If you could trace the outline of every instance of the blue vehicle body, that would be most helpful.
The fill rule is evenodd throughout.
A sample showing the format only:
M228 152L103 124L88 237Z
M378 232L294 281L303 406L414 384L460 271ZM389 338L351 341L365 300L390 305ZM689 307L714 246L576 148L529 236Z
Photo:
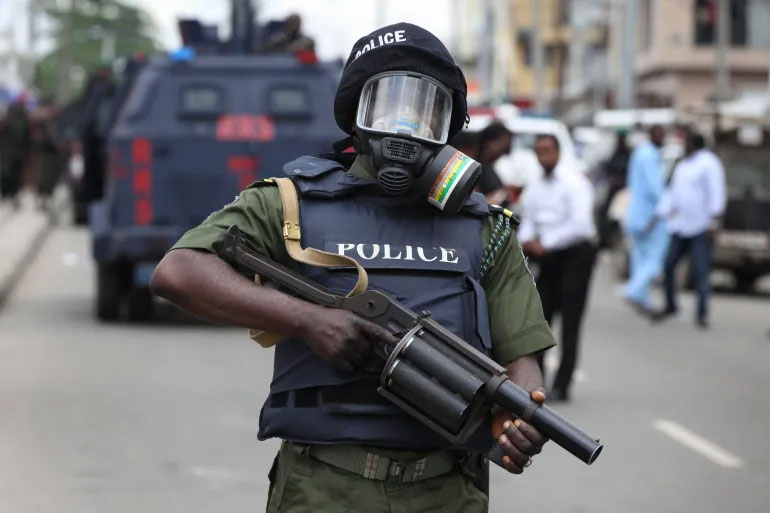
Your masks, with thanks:
M138 319L151 316L151 300L147 286L153 267L182 234L231 201L252 181L279 174L283 164L301 155L328 151L333 142L344 136L334 122L333 101L340 72L339 64L301 62L293 54L253 56L202 56L175 60L164 56L153 59L141 71L109 137L106 185L103 200L91 204L91 228L93 239L93 255L98 265L97 315L103 319L115 318L127 301L129 317Z

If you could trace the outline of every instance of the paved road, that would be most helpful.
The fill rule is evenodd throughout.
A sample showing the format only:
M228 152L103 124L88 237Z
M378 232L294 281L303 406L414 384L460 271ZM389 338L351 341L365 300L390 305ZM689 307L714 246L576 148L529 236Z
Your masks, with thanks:
M88 237L83 231L64 227L54 231L0 315L0 511L12 513L177 512L261 511L264 504L268 469L277 444L255 442L256 415L271 375L271 355L248 342L242 330L209 327L187 321L167 308L161 322L151 325L101 325L91 318L93 271L88 255ZM603 438L607 449L594 466L587 467L553 445L548 447L523 477L492 473L492 511L585 512L767 512L770 501L770 338L769 299L719 295L714 302L713 330L697 333L690 323L691 297L682 302L686 313L667 325L651 328L616 300L615 285L600 271L595 284L574 402L561 408L564 414Z

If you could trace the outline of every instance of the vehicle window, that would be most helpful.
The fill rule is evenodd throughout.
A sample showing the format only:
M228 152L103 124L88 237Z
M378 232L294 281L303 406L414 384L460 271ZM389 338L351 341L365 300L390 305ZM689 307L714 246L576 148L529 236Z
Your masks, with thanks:
M223 112L225 108L225 100L223 90L218 87L209 85L187 85L182 88L180 92L179 107L179 115L184 117L187 116L217 116Z
M532 149L534 145L536 134L530 133L515 132L513 138L513 149Z
M158 76L153 73L146 72L140 74L135 83L121 115L121 118L131 121L135 121L141 119L149 112L153 99L156 95L156 91L158 83Z
M275 116L284 116L288 117L303 116L308 116L312 114L310 99L310 94L306 88L299 86L276 86L269 89L268 94L268 106L269 112Z
M770 195L770 168L768 164L767 152L754 151L744 148L738 149L726 149L719 152L725 172L728 189L740 193L746 190L750 190L759 195Z

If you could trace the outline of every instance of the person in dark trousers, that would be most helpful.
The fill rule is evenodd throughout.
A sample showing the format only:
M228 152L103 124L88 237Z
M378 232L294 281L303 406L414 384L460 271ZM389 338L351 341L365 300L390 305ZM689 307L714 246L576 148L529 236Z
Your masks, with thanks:
M478 160L482 166L482 171L477 184L477 190L484 194L490 204L503 204L507 202L508 192L494 169L495 162L501 157L511 152L513 134L501 122L494 122L482 130L479 134L478 149Z
M321 248L358 259L368 272L369 288L387 290L418 311L430 307L431 317L507 368L510 379L529 391L533 401L545 401L536 355L555 344L514 234L501 241L491 236L496 222L482 196L465 187L452 187L464 176L469 184L477 177L477 165L468 176L467 158L450 147L451 162L429 169L383 150L385 140L395 148L408 145L431 159L464 126L467 112L465 78L444 45L430 32L406 22L380 28L357 41L343 71L333 107L337 125L354 139L339 142L338 149L354 143L357 153L299 157L283 166L299 198L300 222L293 227L303 247ZM521 473L546 440L532 426L503 412L490 418L491 426L479 430L480 449L453 446L376 394L383 363L372 354L374 344L392 344L398 340L387 331L347 311L315 305L255 283L237 272L215 254L216 243L231 225L237 225L252 248L337 292L353 288L356 272L299 264L288 255L284 235L284 212L276 181L264 180L243 191L235 201L187 232L157 266L150 285L153 292L208 321L279 333L284 337L266 357L275 359L273 380L260 416L259 439L278 438L284 440L271 472L267 512L394 511L487 512L488 498L466 464L487 452L495 439L505 450L504 465L510 472ZM486 247L500 247L488 274L482 275ZM457 213L442 212L440 206L451 199L466 207ZM436 183L426 195L420 186ZM411 173L430 180L409 180Z
M48 210L50 198L64 166L63 153L58 143L56 131L56 123L57 109L52 103L45 101L36 109L32 122L31 146L34 157L35 183L40 209Z
M19 205L19 193L23 171L28 161L30 148L30 123L26 105L26 99L22 94L7 110L5 119L0 129L0 189L0 197L4 200L10 200L16 209Z
M678 310L676 299L675 280L675 270L682 257L690 253L698 300L695 322L699 328L708 328L708 300L710 292L711 244L726 204L726 191L724 171L721 162L706 146L704 136L690 131L686 136L685 155L675 167L671 180L657 208L657 218L651 222L651 230L659 217L667 219L671 240L665 263L665 285L666 307L654 318L661 320L676 314Z
M592 216L593 194L591 184L579 170L557 167L559 159L559 142L553 135L539 135L536 140L534 149L545 175L525 189L522 199L522 214L518 234L524 254L538 262L540 270L536 282L546 320L551 323L555 314L561 312L561 362L549 393L551 400L568 400L573 373L577 359L581 325L586 304L596 251L594 243L595 228ZM541 354L540 363L543 368L543 359Z
M614 151L608 160L603 164L603 177L607 183L607 195L601 207L599 217L600 241L603 248L609 242L610 224L607 218L610 206L617 193L626 187L628 166L631 155L631 149L627 142L627 131L619 131L616 135L616 143Z

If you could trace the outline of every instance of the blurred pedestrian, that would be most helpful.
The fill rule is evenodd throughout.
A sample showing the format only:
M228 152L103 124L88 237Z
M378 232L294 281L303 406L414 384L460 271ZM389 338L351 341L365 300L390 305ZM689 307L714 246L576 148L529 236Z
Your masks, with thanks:
M665 262L665 288L666 306L657 318L662 319L677 313L675 282L675 269L682 257L689 253L691 258L693 274L698 298L695 323L702 328L708 328L708 301L710 290L709 278L711 263L711 246L713 237L726 204L726 191L724 170L717 156L706 148L705 139L700 133L690 132L686 137L685 156L675 167L670 184L657 209L658 217L668 218L668 227L671 234L671 242Z
M603 165L602 174L607 186L607 190L606 197L601 207L599 217L599 222L600 240L603 246L607 244L610 228L607 217L612 201L617 193L626 187L628 166L631 155L631 150L627 142L627 130L621 130L616 135L616 142L614 150L611 156Z
M513 134L500 122L494 122L482 130L479 135L477 158L483 169L476 185L478 191L485 195L488 203L502 205L507 202L509 193L495 171L494 164L501 157L511 152Z
M479 133L463 130L455 136L449 141L449 144L466 155L477 161L479 160L478 156L479 144Z
M59 178L63 163L62 153L57 142L55 132L55 119L57 112L55 107L49 102L43 102L36 110L32 119L31 130L31 147L34 159L36 190L41 209L46 209L54 188Z
M0 164L0 198L11 201L16 209L19 205L19 199L18 194L20 189L22 174L28 160L30 145L30 124L26 104L26 96L21 94L9 107L6 113L5 120L0 130L0 156L2 160Z
M518 236L524 253L539 263L539 271L536 283L546 320L550 325L556 312L561 312L561 362L548 397L552 400L568 400L572 376L577 360L580 330L588 293L596 252L594 242L596 231L592 216L593 206L593 191L590 182L579 170L559 167L559 142L553 135L541 135L536 138L534 149L545 174L525 189L522 198L522 213ZM542 354L539 360L543 368Z
M630 203L625 222L625 230L630 240L630 276L624 291L624 297L635 309L647 316L653 316L649 291L652 283L662 270L668 244L669 236L663 223L655 223L655 210L663 193L665 181L661 150L664 140L665 134L661 126L655 125L649 129L649 141L640 143L634 150L629 163L628 184Z

